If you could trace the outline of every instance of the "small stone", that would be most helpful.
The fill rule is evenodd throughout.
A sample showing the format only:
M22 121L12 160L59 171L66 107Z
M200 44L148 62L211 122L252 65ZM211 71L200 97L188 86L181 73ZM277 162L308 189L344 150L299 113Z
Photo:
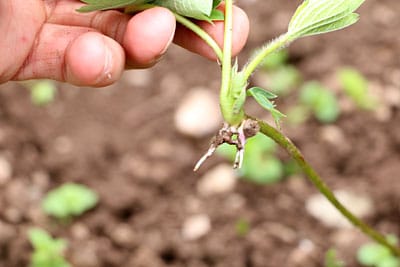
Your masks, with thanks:
M209 216L205 214L201 214L197 215L194 215L186 219L184 223L182 231L182 235L183 239L190 241L196 240L206 235L211 229L211 224Z
M307 239L302 239L299 243L296 249L295 249L289 254L288 259L288 265L291 266L307 266L311 265L315 252L316 252L315 245L312 241Z
M90 235L90 231L87 226L81 223L75 223L71 228L71 235L75 238L73 239L82 240L86 240L88 239Z
M310 215L317 219L327 226L335 228L351 228L352 226L348 220L323 196L318 194L312 196L307 200L306 205L306 209ZM334 192L335 195L340 202L356 216L360 218L363 218L373 213L373 205L371 199L365 196L357 195L355 193L342 190L339 190Z
M0 185L4 185L5 184L11 179L12 171L12 167L8 160L5 157L1 156L0 157Z
M197 190L199 194L207 196L207 195L218 194L226 193L232 191L236 184L237 180L236 172L231 165L222 164L215 167L206 173L199 181L197 186Z
M140 247L140 248L136 250L134 254L129 257L127 266L144 267L150 267L148 266L155 267L162 267L166 266L157 254L152 250L146 247Z
M121 224L114 227L110 234L110 238L118 245L125 247L132 247L136 244L135 235L130 226L128 225Z
M322 140L323 140L332 145L338 146L342 146L346 143L344 135L342 130L338 126L330 125L328 126L326 126L322 127L320 135Z
M210 135L210 134L215 132L222 124L217 96L213 94L210 90L202 88L195 88L190 91L182 100L176 111L174 121L175 119L175 126L180 133L193 137L199 138Z
M348 229L340 229L334 232L330 237L330 239L335 246L336 247L350 249L353 251L362 244L368 241L368 238L361 232L358 229L352 228Z
M291 243L295 242L297 238L297 234L295 230L283 224L271 222L264 224L264 227L270 236L272 236L278 240L283 241L281 242Z
M99 258L96 252L96 244L93 242L85 242L85 243L74 246L72 250L71 255L72 262L74 266L78 266L93 267L100 266Z

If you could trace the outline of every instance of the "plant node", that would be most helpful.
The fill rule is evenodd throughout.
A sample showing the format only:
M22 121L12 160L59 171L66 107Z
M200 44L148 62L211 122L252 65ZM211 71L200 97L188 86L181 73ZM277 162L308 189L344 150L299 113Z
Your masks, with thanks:
M255 135L260 131L260 127L258 122L252 119L245 119L238 127L234 126L230 126L228 123L224 123L223 127L217 133L212 140L210 146L208 150L201 158L194 167L194 171L197 171L206 160L213 155L217 148L221 145L225 143L236 146L237 151L234 163L232 168L241 168L243 161L245 145L247 139Z

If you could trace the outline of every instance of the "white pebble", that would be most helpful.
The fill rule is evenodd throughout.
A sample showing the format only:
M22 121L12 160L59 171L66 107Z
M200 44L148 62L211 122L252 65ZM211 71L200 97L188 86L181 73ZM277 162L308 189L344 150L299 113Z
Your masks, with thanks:
M175 125L178 131L186 135L199 138L203 137L215 132L222 124L218 101L218 96L214 94L209 90L204 88L195 88L190 91L182 100L175 113Z
M208 195L226 193L232 191L236 184L237 180L236 173L231 165L226 164L222 164L215 167L206 173L200 180L197 185L197 191L202 195Z
M320 194L317 194L312 196L307 200L306 205L306 209L310 215L317 219L327 226L337 228L348 228L352 227L350 223L325 197ZM362 218L369 215L373 213L373 204L371 199L365 196L357 195L355 193L342 190L333 192L339 201L357 217Z
M184 223L182 231L182 235L183 239L190 241L196 240L204 236L209 232L211 228L211 224L210 219L207 214L200 214L198 215L194 215L186 219Z

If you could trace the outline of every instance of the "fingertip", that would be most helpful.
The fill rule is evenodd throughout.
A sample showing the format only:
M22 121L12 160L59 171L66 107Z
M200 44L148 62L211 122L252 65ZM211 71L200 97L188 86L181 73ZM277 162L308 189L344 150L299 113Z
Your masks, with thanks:
M172 41L176 27L175 17L168 9L160 7L156 7L144 11L132 17L127 26L126 32L124 37L123 44L127 54L128 65L136 67L144 67L153 65L166 51Z
M96 32L88 32L80 36L72 42L66 53L65 63L64 80L75 85L99 87L105 86L113 83L120 77L124 68L125 60L123 49L119 44L110 38Z

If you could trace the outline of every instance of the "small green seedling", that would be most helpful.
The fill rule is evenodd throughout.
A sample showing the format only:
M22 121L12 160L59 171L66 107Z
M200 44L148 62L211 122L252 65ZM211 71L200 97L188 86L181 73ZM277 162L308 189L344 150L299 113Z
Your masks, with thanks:
M400 258L394 256L392 252L386 247L376 243L370 243L364 245L358 250L357 257L359 263L365 266L376 267L400 267ZM390 236L386 239L392 244L395 245L397 244L397 238L394 236Z
M345 266L344 262L337 258L336 252L334 249L330 249L326 252L325 257L325 262L324 266L327 267L345 267Z
M269 138L258 133L254 138L250 139L246 144L246 153L244 157L243 165L239 172L240 176L249 181L261 184L268 184L276 182L282 179L284 174L284 165L275 155L276 143ZM234 147L224 144L218 148L218 153L228 159L234 161L236 152Z
M48 193L43 201L42 206L46 214L50 215L62 220L67 220L74 216L78 216L97 205L98 199L98 195L86 186L78 184L72 183L67 183L53 190Z
M238 236L246 236L250 230L250 224L247 219L241 218L239 219L238 219L235 225L235 229Z
M34 250L31 256L31 260L30 267L71 267L68 263L64 258L63 254L67 246L66 240L60 239L53 239L46 231L37 228L29 229L28 236L29 240Z
M54 81L44 80L39 80L32 85L31 90L31 99L32 103L38 106L42 106L47 105L54 101L57 90L57 89L56 85Z
M24 82L21 82L21 86L22 85L30 91L30 95L31 101L34 105L39 106L45 106L49 104L54 101L57 91L57 87L55 82L50 80L46 80L44 79L42 80L32 80Z
M374 109L377 105L375 99L370 96L368 90L368 80L357 70L353 68L343 68L339 70L337 75L340 82L341 86L346 94L359 108L366 109Z
M340 113L338 102L335 96L331 91L327 89L317 82L308 82L301 88L300 97L300 102L305 106L313 113L318 120L324 123L331 123L335 121L338 117Z

